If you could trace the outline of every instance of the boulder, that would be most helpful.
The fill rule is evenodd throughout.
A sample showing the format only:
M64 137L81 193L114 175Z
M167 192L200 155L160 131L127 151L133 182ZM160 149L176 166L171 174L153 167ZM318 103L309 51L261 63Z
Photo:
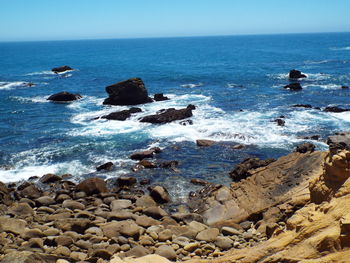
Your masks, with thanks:
M127 186L128 187L133 185L136 184L137 181L135 177L129 176L122 176L117 179L117 184L119 187L123 187Z
M31 199L35 199L40 197L42 193L42 191L37 188L37 187L32 184L27 184L29 185L25 187L21 190L20 191L21 196Z
M143 82L140 78L132 78L106 87L106 91L110 96L104 100L103 104L114 105L134 105L152 102L152 99L148 97L148 93Z
M101 165L97 167L96 168L97 171L105 170L107 171L111 171L113 168L114 164L112 162L108 162L106 163Z
M162 94L164 93L159 93L154 95L154 100L157 101L161 101L168 100L170 99Z
M137 164L143 166L145 168L150 169L157 168L157 165L154 163L147 160L142 160Z
M164 161L159 164L159 167L162 168L168 168L175 169L176 167L177 165L178 167L179 162L175 160L170 160L172 161Z
M236 165L233 171L230 172L230 176L233 180L233 181L237 182L250 176L251 174L248 170L255 169L266 166L275 161L276 160L271 158L266 160L261 160L258 158L248 158L241 162L242 163Z
M153 206L155 207L149 207L144 209L143 213L146 215L158 220L159 219L163 218L163 217L168 215L168 213L166 211L159 207Z
M185 108L177 110L173 108L168 109L164 110L157 114L153 115L149 115L142 118L141 118L140 122L145 122L149 123L158 124L168 123L173 121L185 119L191 117L192 117L192 112L195 108L195 106L191 105L189 105Z
M335 133L335 135L329 136L327 140L327 144L329 145L329 149L333 152L337 150L345 150L350 151L350 132L341 132L339 133Z
M326 107L324 110L325 112L329 112L338 113L350 111L350 109L345 109L335 106L328 106L330 107Z
M168 191L164 187L160 186L155 186L153 187L149 187L150 195L157 203L161 203L161 204L170 202L170 197Z
M155 254L159 255L168 259L172 261L175 261L177 258L176 252L174 250L171 246L165 245L161 245L155 250Z
M300 83L293 83L289 84L283 87L286 89L288 89L292 91L298 91L302 90L302 87Z
M82 98L83 97L79 94L75 94L64 91L52 95L47 98L47 100L59 102L67 102L77 100Z
M154 148L144 151L133 153L134 154L130 155L130 159L134 160L138 160L140 161L146 158L153 158L153 155L160 152L160 149L158 148Z
M61 73L67 71L73 70L74 69L66 65L62 66L53 68L52 69L51 71L57 74L57 73Z
M58 181L61 181L62 179L61 177L54 174L46 174L42 176L39 181L42 183L46 184L50 183L54 183Z
M141 112L143 111L139 108L134 107L128 110L124 110L111 113L107 115L105 115L101 117L102 119L113 120L123 121L131 117L131 114Z
M108 190L106 184L104 180L100 178L89 178L85 180L78 184L76 188L80 191L86 192L85 193L88 195L98 194L106 192L108 192Z
M206 229L198 233L198 235L196 237L197 240L202 241L211 242L215 241L219 234L220 233L218 229L216 228L208 228L210 229Z
M314 152L315 148L315 145L311 143L305 143L298 145L295 151L301 153Z
M215 144L215 141L211 140L201 139L197 140L196 141L197 146L204 147L206 147L211 146Z
M0 217L0 232L10 232L16 234L23 235L24 231L25 233L25 228L27 224L27 222L23 220L19 219L10 218L6 217Z
M277 123L278 126L283 126L281 127L285 126L285 120L281 119L282 118L278 118L273 121L273 122Z
M307 77L304 73L303 75L302 72L298 70L292 69L294 70L290 70L289 74L289 78L292 79L306 78Z

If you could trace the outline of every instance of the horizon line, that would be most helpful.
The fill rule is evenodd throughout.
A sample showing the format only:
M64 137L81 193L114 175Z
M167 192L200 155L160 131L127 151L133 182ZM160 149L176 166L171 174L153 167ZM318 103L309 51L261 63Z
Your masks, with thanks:
M247 36L269 36L288 35L295 35L318 34L333 34L346 33L350 33L350 31L332 31L328 32L298 32L276 33L253 33L231 34L209 35L196 35L190 36L186 35L168 36L156 36L134 37L117 37L95 38L88 38L66 39L61 39L43 40L45 39L39 40L0 40L0 43L14 43L37 42L53 42L76 41L88 41L111 40L121 40L154 39L161 39L184 38L192 38L215 37L224 37Z

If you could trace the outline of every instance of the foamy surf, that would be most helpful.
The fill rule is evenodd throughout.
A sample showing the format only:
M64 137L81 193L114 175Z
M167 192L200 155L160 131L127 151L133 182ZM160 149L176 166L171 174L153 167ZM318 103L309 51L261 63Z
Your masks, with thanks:
M187 84L185 84L179 85L183 88L193 88L200 87L204 85L203 83L191 83Z
M0 83L0 90L10 90L18 88L26 88L35 86L35 84L33 83L22 81L4 82L5 81L1 82Z

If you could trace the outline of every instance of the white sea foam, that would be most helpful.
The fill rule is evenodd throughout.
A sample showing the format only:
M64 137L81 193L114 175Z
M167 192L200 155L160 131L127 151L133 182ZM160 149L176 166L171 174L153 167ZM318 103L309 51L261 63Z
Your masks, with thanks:
M203 83L187 83L189 84L185 84L179 85L183 88L192 88L199 87L203 86Z
M350 50L350 46L345 46L347 47L334 47L330 48L331 50L336 51L346 51Z
M242 85L241 85L233 83L227 83L227 87L230 88L241 88L244 86Z
M45 75L64 75L70 72L72 72L75 70L69 70L62 72L54 73L53 71L47 70L43 70L45 71L41 71L33 72L25 74L26 76L30 76Z
M0 82L0 90L10 90L18 88L23 88L30 87L30 85L31 83L23 81L4 82L2 82L4 81Z
M319 88L327 90L332 89L340 89L341 87L341 85L333 84L324 84L320 85L312 84L305 84L307 85L302 85L303 88Z
M306 81L316 81L329 79L331 76L330 74L320 73L307 73L303 72L307 77L308 78L303 78L299 80ZM289 74L283 73L279 73L281 74L268 74L269 77L274 79L287 80L289 79Z

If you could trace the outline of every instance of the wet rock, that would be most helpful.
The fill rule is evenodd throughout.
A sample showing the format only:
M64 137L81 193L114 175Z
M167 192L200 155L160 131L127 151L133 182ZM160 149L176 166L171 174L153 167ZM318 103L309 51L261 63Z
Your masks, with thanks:
M155 150L153 149L149 149L151 150L148 150L140 152L133 153L130 157L130 159L135 160L142 160L146 158L153 158L154 154L155 154Z
M155 186L153 187L149 187L150 195L157 203L161 203L161 204L170 202L170 197L168 192L164 187L160 186Z
M99 178L88 178L77 185L77 189L84 192L88 195L98 194L106 192L108 192L108 190L106 184L104 180Z
M170 99L162 94L164 93L159 93L154 95L154 100L157 101L161 101L168 100Z
M341 89L349 89L349 86L343 85L342 84Z
M168 123L173 121L185 119L191 117L192 117L192 111L195 107L193 105L189 105L185 108L177 110L173 108L167 109L162 112L158 114L146 116L141 119L140 122L146 122L155 124L159 124Z
M295 151L301 153L314 152L315 148L315 145L311 143L305 143L298 145Z
M46 174L42 176L39 181L42 183L46 184L50 183L54 183L62 180L62 178L61 177L54 174Z
M143 166L145 168L150 169L157 168L157 165L152 162L151 162L147 160L142 160L137 164Z
M61 73L67 71L73 70L74 69L69 66L65 65L63 66L52 68L52 69L51 71L57 74L57 73Z
M288 89L292 91L298 91L302 90L302 87L300 83L293 83L289 84L283 87L286 89Z
M112 170L114 165L113 162L108 162L106 163L101 165L97 167L96 168L97 171L106 170L106 171L110 171Z
M137 181L135 177L129 176L122 176L117 179L117 184L119 187L123 187L127 186L128 187L133 185L136 184L136 180Z
M116 105L134 105L152 102L152 99L148 97L148 93L143 82L140 78L132 78L106 87L106 91L110 96L104 100L103 104Z
M20 193L23 197L31 199L35 199L40 197L42 193L38 188L31 184L28 185L30 186L26 186L22 191L21 189Z
M75 94L68 92L64 91L52 95L47 98L47 100L58 102L65 102L74 101L82 98L83 97L79 94Z
M234 170L230 172L230 176L233 180L233 181L237 182L250 176L251 175L249 171L249 170L267 166L268 165L275 161L276 160L271 158L266 160L261 160L258 158L248 158L239 164L235 166Z
M180 121L179 124L183 126L192 125L193 125L193 121L191 120L182 120L184 121Z
M168 259L172 261L175 261L177 258L176 252L174 250L171 246L165 245L161 245L155 250L155 254L157 254Z
M328 106L330 107L326 107L324 110L325 112L329 112L338 113L350 111L350 109L344 109L340 107L334 106Z
M210 184L209 182L201 179L196 178L192 178L190 182L193 184L198 185L205 185Z
M231 148L237 150L244 149L246 146L242 144L239 144L235 145Z
M179 163L179 162L175 160L170 160L172 161L164 161L159 164L159 167L162 168L168 168L175 169L177 165L178 167Z
M312 105L310 104L296 104L291 107L295 107L298 108L296 107L303 108L312 108Z
M276 122L278 126L283 126L281 127L285 126L285 120L281 119L282 118L278 118L276 119L272 122Z
M132 108L128 110L119 111L111 113L107 115L105 115L101 117L102 119L113 120L124 121L132 116L130 115L135 113L142 112L143 111L139 108Z
M298 70L292 69L294 70L290 70L289 74L289 78L292 79L306 78L307 77L304 73L303 75L302 72Z
M202 139L200 140L196 140L196 142L197 146L204 147L206 147L211 146L215 144L215 141L211 140L208 140Z
M0 182L0 204L2 203L6 205L10 205L11 203L11 198L9 190L4 183Z

